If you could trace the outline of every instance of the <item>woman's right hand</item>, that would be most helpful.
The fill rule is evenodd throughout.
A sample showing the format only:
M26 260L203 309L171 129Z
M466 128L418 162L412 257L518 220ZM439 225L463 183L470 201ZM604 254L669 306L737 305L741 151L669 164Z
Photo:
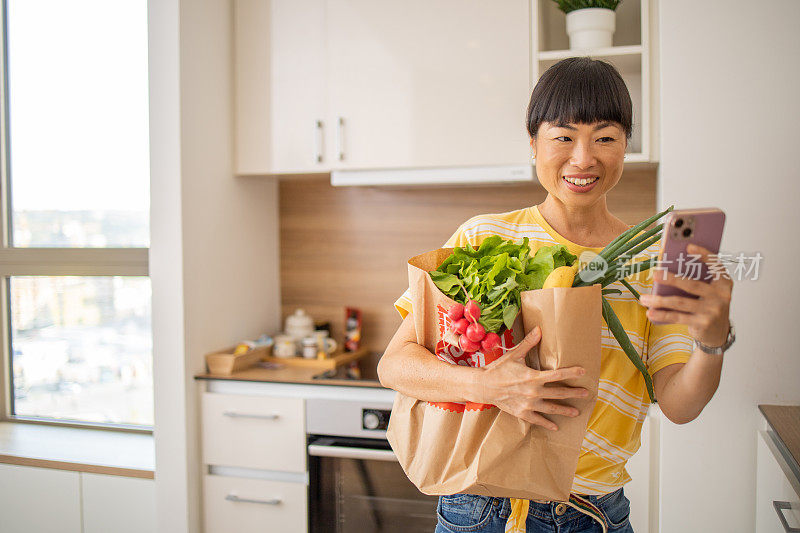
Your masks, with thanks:
M555 431L559 427L539 413L578 416L578 410L570 406L561 404L549 400L556 399L588 397L588 390L581 387L555 386L547 386L548 383L581 376L586 372L582 367L578 366L542 371L529 368L525 363L526 354L541 340L541 329L537 325L516 345L499 358L488 365L481 368L482 372L477 376L480 403L492 404L505 411L532 424L536 424Z

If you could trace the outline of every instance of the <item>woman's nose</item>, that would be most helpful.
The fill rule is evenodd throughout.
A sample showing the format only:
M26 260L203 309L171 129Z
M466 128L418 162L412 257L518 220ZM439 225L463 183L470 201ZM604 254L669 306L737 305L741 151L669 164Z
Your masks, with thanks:
M592 166L596 163L596 158L591 144L576 142L573 149L570 160L570 164L578 168L586 169Z

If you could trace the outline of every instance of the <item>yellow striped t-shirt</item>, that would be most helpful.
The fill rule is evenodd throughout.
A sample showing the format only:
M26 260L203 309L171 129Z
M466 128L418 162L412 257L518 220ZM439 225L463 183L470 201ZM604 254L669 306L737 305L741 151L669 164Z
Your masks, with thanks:
M631 480L625 468L626 461L639 449L641 428L650 404L643 376L629 360L603 321L602 326L601 367L597 400L588 423L587 432L583 441L571 493L599 495L613 492ZM692 342L686 326L677 324L663 325L652 324L646 316L646 311L620 282L616 281L608 287L621 289L623 294L606 296L637 351L641 355L651 375L668 365L687 362L692 352ZM600 249L580 246L565 239L554 230L541 215L535 206L509 212L474 216L461 225L442 247L466 246L468 242L476 249L486 237L496 234L516 242L528 236L532 255L542 246L562 244L572 253L579 256L587 250L599 253ZM647 271L625 278L640 293L651 293L652 275ZM394 304L403 319L411 310L410 293L408 289ZM657 242L636 257L636 261L658 254Z

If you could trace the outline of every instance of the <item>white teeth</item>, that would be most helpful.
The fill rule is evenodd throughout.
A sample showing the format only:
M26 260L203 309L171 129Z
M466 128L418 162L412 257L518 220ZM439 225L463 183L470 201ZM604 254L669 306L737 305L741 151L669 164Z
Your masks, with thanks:
M578 179L567 177L565 175L564 179L569 182L580 186L585 186L595 181L600 178L595 177L583 179Z

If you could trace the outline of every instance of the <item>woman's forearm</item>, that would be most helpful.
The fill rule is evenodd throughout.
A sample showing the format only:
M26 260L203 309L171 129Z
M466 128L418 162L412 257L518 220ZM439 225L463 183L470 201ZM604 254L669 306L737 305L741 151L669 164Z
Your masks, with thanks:
M723 355L716 355L708 354L696 348L687 362L666 384L659 401L664 411L669 413L674 422L682 424L687 423L697 418L716 392L720 381L723 359Z
M476 381L481 369L450 364L440 360L424 347L416 343L408 342L393 351L387 351L380 359L377 370L380 382L385 387L390 388L410 397L430 402L472 402L479 401L476 394Z

